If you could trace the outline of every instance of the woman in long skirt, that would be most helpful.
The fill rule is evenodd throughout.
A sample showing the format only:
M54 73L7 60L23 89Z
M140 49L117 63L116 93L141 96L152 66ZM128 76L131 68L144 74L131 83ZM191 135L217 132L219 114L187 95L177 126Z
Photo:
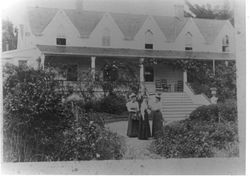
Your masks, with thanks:
M136 96L133 92L129 97L130 97L130 101L126 104L128 112L129 112L128 122L127 135L129 137L136 137L138 136L139 124L139 118L138 114L139 110L139 105L137 101L136 100Z
M160 100L160 95L157 94L155 97L156 97L155 103L153 103L152 107L151 105L152 115L153 122L152 125L152 136L156 138L162 133L163 129L163 117L161 111L161 105L162 107Z
M149 122L148 113L149 109L148 104L148 98L149 97L145 96L144 95L143 100L140 107L140 111L141 115L139 121L139 128L138 139L145 140L146 140L150 137L151 137L150 127Z

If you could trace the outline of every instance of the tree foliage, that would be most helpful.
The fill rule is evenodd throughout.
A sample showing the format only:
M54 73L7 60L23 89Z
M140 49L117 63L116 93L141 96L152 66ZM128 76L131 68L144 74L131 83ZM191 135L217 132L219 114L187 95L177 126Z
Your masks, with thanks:
M17 39L18 33L17 28L14 28L13 23L11 21L7 20L2 20L2 51L13 50L17 48Z
M139 75L137 72L139 71L139 67L138 63L128 63L124 61L114 61L110 62L107 62L101 70L100 72L97 72L97 76L96 79L99 84L102 88L104 92L104 95L112 95L119 92L120 90L133 91L138 91L139 87Z
M192 4L188 1L186 1L186 4L191 12L192 13L185 11L185 16L191 17L195 16L195 18L215 19L228 20L234 25L233 9L230 6L230 4L228 0L224 0L224 4L221 6L217 5L213 7L212 6L211 4L207 3L206 5Z

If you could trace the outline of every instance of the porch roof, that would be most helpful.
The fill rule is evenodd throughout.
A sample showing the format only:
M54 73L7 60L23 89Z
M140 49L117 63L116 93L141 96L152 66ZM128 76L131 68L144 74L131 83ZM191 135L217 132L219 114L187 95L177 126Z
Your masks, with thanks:
M163 50L150 50L128 49L110 48L88 47L83 47L61 46L38 45L37 45L38 48L43 54L48 55L60 55L81 56L85 56L108 57L128 57L132 58L141 57L149 58L170 59L189 59L210 60L235 60L235 55L231 53L227 53L205 52L185 51Z

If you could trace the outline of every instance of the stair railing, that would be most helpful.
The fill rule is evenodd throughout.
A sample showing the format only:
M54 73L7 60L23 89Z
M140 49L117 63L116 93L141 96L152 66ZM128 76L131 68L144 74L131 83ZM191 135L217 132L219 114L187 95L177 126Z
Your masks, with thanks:
M211 104L211 102L209 98L203 93L199 94L196 94L189 83L187 82L185 82L184 85L184 90L190 97L194 103L194 104L203 105L207 105Z

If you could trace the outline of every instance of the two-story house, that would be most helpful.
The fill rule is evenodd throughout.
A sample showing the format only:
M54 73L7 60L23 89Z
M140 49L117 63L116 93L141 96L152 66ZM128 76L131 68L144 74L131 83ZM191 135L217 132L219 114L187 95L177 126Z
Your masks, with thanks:
M165 118L172 119L182 119L188 116L190 112L198 106L211 103L204 95L195 95L187 84L187 72L180 69L176 69L163 62L172 61L178 59L195 59L203 61L211 61L215 69L215 61L235 61L235 56L234 29L230 22L226 20L217 20L190 18L184 17L184 7L176 4L174 16L167 16L105 12L88 11L78 7L75 9L59 9L35 7L27 8L24 19L18 30L19 34L18 39L18 49L2 53L2 61L12 63L18 65L27 65L35 67L44 67L52 64L59 69L63 67L63 71L60 78L65 84L69 83L73 83L79 80L78 76L83 72L87 72L91 69L93 73L103 68L107 61L120 60L138 64L137 72L141 82L152 94L159 91L162 92L163 112ZM153 60L157 63L152 64L144 63L148 60Z

